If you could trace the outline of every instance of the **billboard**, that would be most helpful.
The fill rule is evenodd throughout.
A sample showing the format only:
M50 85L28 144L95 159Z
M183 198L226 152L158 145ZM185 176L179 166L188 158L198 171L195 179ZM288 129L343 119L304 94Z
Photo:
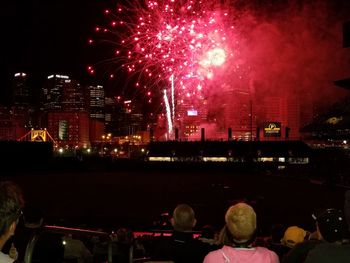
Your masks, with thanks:
M68 139L68 121L66 120L59 120L59 129L58 136L59 140L63 140L63 141Z
M264 133L264 137L281 137L281 123L279 122L268 122L264 123L263 131Z
M198 111L193 109L192 110L188 110L187 112L187 116L198 116Z

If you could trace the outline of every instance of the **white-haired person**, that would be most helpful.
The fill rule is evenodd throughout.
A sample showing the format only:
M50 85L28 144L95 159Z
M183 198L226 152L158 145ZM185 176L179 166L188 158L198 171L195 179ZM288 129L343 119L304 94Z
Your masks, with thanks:
M253 208L249 205L245 203L239 203L232 206L226 211L225 220L226 223L221 233L221 235L223 246L222 248L211 252L206 256L203 262L206 263L228 263L232 262L239 263L279 263L279 259L276 253L264 247L254 246L254 243L256 236L257 225L256 214Z

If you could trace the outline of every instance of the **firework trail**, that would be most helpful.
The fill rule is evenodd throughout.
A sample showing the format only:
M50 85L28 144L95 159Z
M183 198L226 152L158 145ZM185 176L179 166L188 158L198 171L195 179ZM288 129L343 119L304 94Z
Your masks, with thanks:
M171 84L171 91L172 107L172 121L174 124L175 118L175 90L174 79L174 75L171 75L171 80L170 78Z
M158 95L166 87L171 86L172 92L171 110L173 123L176 115L175 107L186 101L199 102L204 98L203 91L207 82L215 81L215 73L224 67L228 60L234 57L234 45L232 40L235 28L229 22L229 15L218 1L214 0L205 1L191 0L167 0L163 1L128 2L123 5L118 5L115 9L105 10L105 14L109 19L110 23L108 27L96 27L95 31L101 34L100 40L108 42L113 46L114 56L104 61L116 66L112 67L111 76L115 76L118 70L123 69L131 75L137 75L136 87L143 85L147 86L147 90L158 91ZM89 73L94 73L96 69L92 66L88 66ZM96 41L90 40L91 45ZM173 101L176 96L176 103Z
M166 115L168 122L168 136L171 136L173 131L173 124L171 114L171 110L168 98L166 91L166 89L164 89L164 96L163 94L164 100L166 111Z

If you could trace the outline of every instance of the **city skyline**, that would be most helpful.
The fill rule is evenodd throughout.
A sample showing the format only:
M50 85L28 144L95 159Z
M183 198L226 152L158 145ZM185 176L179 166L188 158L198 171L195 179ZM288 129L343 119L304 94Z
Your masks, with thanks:
M67 74L76 79L81 79L87 77L86 70L86 65L90 62L88 56L92 55L87 46L88 38L92 36L95 26L102 24L104 18L103 11L108 8L112 8L117 3L123 3L123 1L97 0L79 0L75 1L63 0L54 0L49 2L40 0L30 0L28 1L3 1L0 13L0 23L4 25L2 33L1 50L1 81L8 80L14 73L22 71L41 79L51 74ZM272 1L260 1L252 0L247 2L246 7L254 6L262 9L266 13L281 9L289 3L302 3L303 1L294 0ZM306 2L327 2L330 10L338 15L338 19L343 19L346 8L350 5L348 1L342 0L331 1L327 0L314 0ZM235 3L241 1L231 1Z
M102 84L106 89L107 94L120 92L116 86L111 88L104 84L99 75L90 77L85 70L91 56L99 56L88 48L87 41L93 33L95 26L104 23L103 10L114 5L117 1L99 1L95 0L85 1L55 1L48 3L38 0L33 0L25 3L15 2L5 2L1 15L1 22L8 25L4 31L5 39L2 43L3 58L1 62L1 84L4 91L1 96L0 103L6 102L11 90L13 74L17 72L26 72L33 81L32 88L39 92L42 83L49 74L65 74L85 85L93 85ZM263 66L260 60L268 57L262 57L260 52L271 52L270 47L264 46L265 50L260 50L262 46L255 46L256 50L248 50L249 46L254 47L254 40L248 45L246 52L253 53L255 61L260 67L254 72L258 77L255 87L261 94L274 92L281 86L287 91L294 87L286 86L288 82L295 81L296 92L304 92L309 88L308 92L322 95L319 100L324 100L325 95L339 93L336 87L332 87L331 81L337 78L349 68L344 68L345 63L340 61L341 57L345 61L346 51L342 51L340 32L333 31L336 19L338 24L343 17L341 12L338 19L333 17L335 10L339 11L341 7L346 7L346 1L313 0L308 2L319 3L326 3L330 9L327 20L331 25L327 28L321 11L310 11L320 15L319 29L315 24L307 30L316 30L304 39L306 43L305 47L311 48L319 43L320 47L316 47L314 53L306 53L306 59L301 57L287 61L285 57L292 56L304 49L298 46L294 47L295 43L290 43L290 49L295 53L289 53L282 49L280 64L276 63L278 57L271 57L271 69L262 71ZM285 10L281 6L289 2L300 3L304 1L269 1L270 5L263 1L249 1L259 7L274 19L276 15L273 10ZM326 66L313 61L315 53L320 53L319 61L325 61ZM268 36L272 30L282 30L268 28L269 24L261 24L265 27ZM330 55L333 50L336 52L334 56L335 64L331 65ZM268 37L260 41L264 44L268 44L268 41L277 41ZM274 47L286 49L283 43ZM286 41L285 36L281 35L280 42ZM338 60L341 64L340 70L336 69ZM329 48L325 56L322 52ZM316 23L306 19L307 23ZM308 34L306 30L299 34ZM301 73L303 77L294 77ZM315 37L310 43L310 37ZM292 62L287 67L286 62ZM308 24L302 21L301 25ZM272 56L278 55L272 52ZM294 62L300 63L294 66ZM313 8L319 7L316 4ZM320 84L323 85L317 90ZM296 71L292 75L292 70Z

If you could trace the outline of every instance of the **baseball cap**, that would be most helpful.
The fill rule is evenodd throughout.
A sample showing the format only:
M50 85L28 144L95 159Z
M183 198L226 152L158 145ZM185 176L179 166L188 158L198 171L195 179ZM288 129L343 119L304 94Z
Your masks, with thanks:
M303 242L307 233L305 230L297 226L291 226L289 227L288 227L284 234L283 239L282 237L281 243L287 246L292 248L293 247L298 243L299 243Z

